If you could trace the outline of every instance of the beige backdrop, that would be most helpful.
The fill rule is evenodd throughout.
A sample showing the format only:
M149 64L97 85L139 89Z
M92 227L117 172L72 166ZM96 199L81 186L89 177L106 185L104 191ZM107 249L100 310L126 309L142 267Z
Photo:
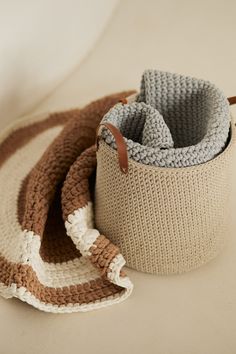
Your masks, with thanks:
M1 79L0 90L0 128L18 116L24 114L50 94L53 89L66 78L71 71L82 62L103 32L119 0L101 0L97 1L91 0L23 0L19 1L15 0L8 1L0 0L0 75Z
M229 241L223 253L216 259L200 269L178 276L157 276L147 275L128 270L129 275L135 285L134 293L125 303L94 312L65 315L56 315L42 313L16 300L8 300L0 299L0 352L14 354L68 353L129 354L236 354L236 234L236 218L233 216ZM126 88L138 87L141 73L146 68L155 68L179 72L211 80L224 90L226 95L236 95L236 76L235 72L236 54L235 38L236 28L236 1L202 0L197 1L183 0L122 0L110 25L94 50L73 75L36 109L37 112L71 107L81 105L104 94ZM232 193L232 215L236 208L236 185ZM236 175L236 156L235 158L235 177Z

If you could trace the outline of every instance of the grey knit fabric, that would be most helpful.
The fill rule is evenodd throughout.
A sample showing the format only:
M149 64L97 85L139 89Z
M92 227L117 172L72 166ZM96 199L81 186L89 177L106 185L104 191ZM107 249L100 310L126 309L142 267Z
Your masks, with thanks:
M129 158L144 164L165 167L185 167L200 164L211 160L224 149L229 135L230 119L229 104L223 93L210 82L176 74L152 70L146 70L142 76L140 93L137 95L136 102L125 104L120 103L113 107L103 118L103 122L109 122L118 127L126 140ZM116 145L113 137L108 130L104 129L101 136L112 148L116 149Z

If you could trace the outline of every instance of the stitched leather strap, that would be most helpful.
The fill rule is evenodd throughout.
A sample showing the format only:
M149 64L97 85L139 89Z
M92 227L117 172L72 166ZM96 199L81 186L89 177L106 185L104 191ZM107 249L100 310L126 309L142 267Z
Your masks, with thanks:
M236 96L231 96L233 97L229 97L228 100L230 105L236 104Z
M112 124L107 122L100 124L97 129L96 136L96 145L98 150L99 139L99 135L101 131L102 128L105 127L110 131L114 138L117 146L118 157L120 169L123 173L127 174L128 172L128 155L126 143L123 136L118 128Z
M106 122L100 124L97 129L96 136L96 145L98 150L99 135L103 127L106 127L111 133L113 135L116 142L117 147L118 157L120 169L123 173L127 174L128 172L128 158L127 147L123 136L117 127L110 123ZM231 105L236 104L236 96L233 96L228 98L229 104Z
M231 96L233 97L229 97L228 100L230 105L232 105L236 104L236 96ZM234 123L233 126L236 126L236 123L234 119L233 122Z

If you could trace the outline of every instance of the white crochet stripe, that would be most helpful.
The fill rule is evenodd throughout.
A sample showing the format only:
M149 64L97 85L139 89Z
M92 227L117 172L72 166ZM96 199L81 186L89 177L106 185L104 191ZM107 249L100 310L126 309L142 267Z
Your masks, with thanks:
M108 275L107 275L109 280L113 283L117 285L131 290L132 292L133 286L133 285L129 278L130 277L124 276L126 277L121 277L120 274L121 269L125 266L125 260L122 254L118 254L113 260L110 264L109 269Z
M26 245L32 242L31 248L37 248L39 240L33 239L31 234L29 233L22 232L21 227L18 221L17 210L17 202L22 182L42 155L45 150L56 136L60 133L62 127L54 127L40 134L29 142L29 143L16 151L3 165L0 170L0 185L1 205L5 207L0 207L0 218L1 222L0 227L0 254L12 262L20 262L22 259L22 249L24 242Z
M98 230L93 229L93 206L91 201L87 205L75 211L68 216L68 220L65 224L67 233L72 239L76 246L83 256L89 256L92 254L89 250L96 240L100 234ZM132 291L133 285L128 277L121 277L120 272L122 268L125 264L125 260L121 254L118 254L112 261L110 264L108 274L108 278L111 282L124 288L131 293Z
M25 288L23 287L17 289L16 284L13 284L9 287L5 286L4 284L0 283L0 293L3 297L8 298L15 297L33 306L38 309L46 312L59 313L85 312L97 309L118 303L123 301L131 294L132 288L125 290L121 293L116 294L97 301L93 303L85 304L71 304L58 306L58 305L47 304L40 301Z
M54 127L40 134L27 144L21 148L5 162L4 166L0 172L0 181L1 201L5 208L0 208L0 220L5 220L6 222L0 224L0 254L10 262L27 264L31 266L36 273L39 280L45 286L59 287L73 285L96 279L99 277L98 271L93 267L89 261L81 257L72 261L55 264L50 264L42 260L39 254L40 244L40 237L31 231L22 231L17 219L17 199L20 191L21 183L16 183L16 181L22 181L36 163L52 140L58 135L62 128L60 127Z
M21 232L18 236L22 243L21 248L22 256L18 261L23 264L31 266L36 273L39 281L45 286L54 287L60 287L73 285L80 284L96 279L100 277L98 270L94 268L89 260L83 257L61 263L48 263L43 261L39 253L41 242L39 236L34 234L32 231L25 231L27 230ZM10 259L6 257L8 261Z
M41 241L39 236L30 231L25 231L25 241L22 245L23 256L20 263L30 265L36 273L39 281L45 286L54 287L61 287L73 285L80 284L96 279L100 277L99 271L93 266L89 260L84 257L76 258L76 259L61 263L48 263L43 261L39 253Z
M93 228L93 207L91 202L88 202L88 204L82 208L78 209L68 216L68 220L65 224L67 233L72 239L77 248L83 256L88 256L92 254L89 251L90 248L96 240L99 235L99 231Z
M28 264L34 269L40 282L45 286L60 287L83 283L100 277L98 271L88 260L83 257L67 262L54 264L50 264L42 260L39 254L40 242L40 237L32 232L27 230L22 231L18 222L17 211L17 201L22 182L40 158L45 150L56 136L60 133L62 126L57 126L39 134L26 145L18 149L4 164L0 170L0 187L1 201L5 208L0 208L0 255L4 257L10 262ZM132 291L132 283L128 284L127 288L123 292L94 303L90 304L59 306L42 303L24 288L17 288L15 283L8 287L0 282L0 294L7 298L15 296L41 310L49 312L62 313L81 311L87 311L120 302L127 298ZM84 234L84 251L87 256L89 254L88 250L99 234L97 230L90 230L92 231ZM12 126L0 136L0 141L4 140L10 133L21 127L26 126L35 121L33 116ZM86 225L92 229L93 220L90 216L92 206L90 205L84 213L87 217ZM117 281L115 269L111 278ZM48 115L44 115L37 118L37 120L45 119ZM83 218L83 212L78 214Z

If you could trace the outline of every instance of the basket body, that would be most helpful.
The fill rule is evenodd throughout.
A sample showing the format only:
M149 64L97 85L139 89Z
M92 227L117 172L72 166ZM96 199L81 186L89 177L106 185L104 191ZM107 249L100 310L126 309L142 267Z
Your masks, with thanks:
M97 174L95 196L95 219L96 227L120 248L128 266L139 271L157 274L168 274L181 273L196 268L212 259L219 253L223 246L228 233L230 210L230 195L232 180L233 147L235 146L235 128L232 127L230 140L224 151L213 160L197 166L181 168L163 168L144 165L129 159L129 170L127 176L121 172L118 164L117 151L108 146L104 141L100 141L97 156Z

